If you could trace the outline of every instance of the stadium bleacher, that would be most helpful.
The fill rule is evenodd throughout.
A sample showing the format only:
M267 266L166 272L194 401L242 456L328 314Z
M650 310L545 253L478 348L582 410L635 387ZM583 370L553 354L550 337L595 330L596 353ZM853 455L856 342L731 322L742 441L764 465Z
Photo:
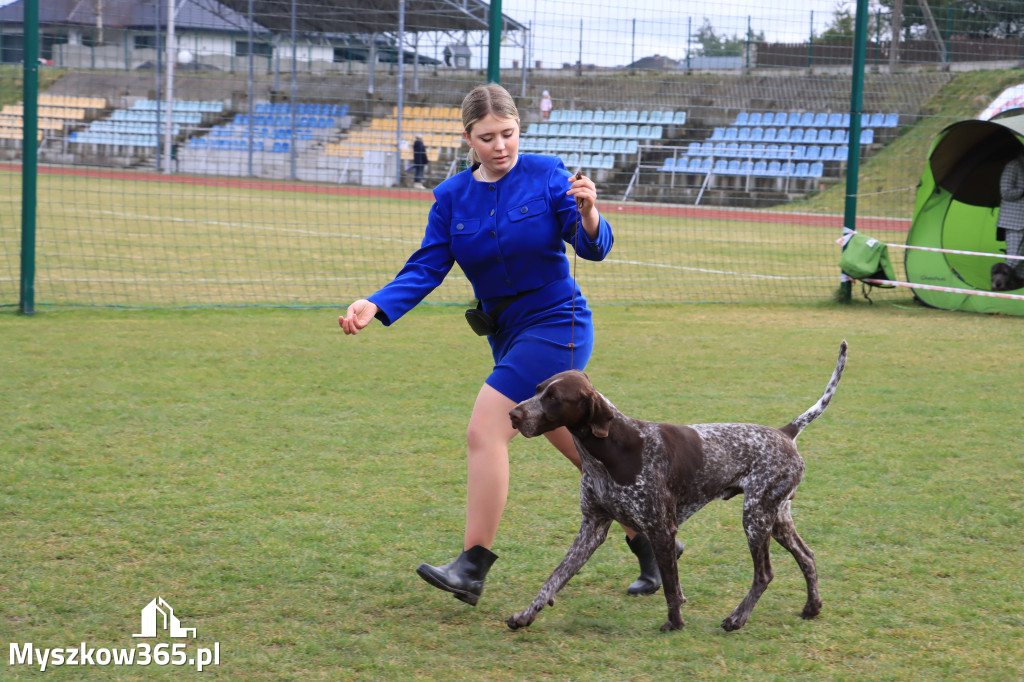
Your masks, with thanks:
M160 145L166 123L166 114L161 113L166 106L166 102L144 99L138 101L129 109L116 109L107 118L91 121L84 129L72 132L67 138L68 142L77 145L95 145L138 148L156 148ZM178 100L172 104L172 136L178 138L186 128L201 125L205 116L217 116L223 111L223 103L219 101Z

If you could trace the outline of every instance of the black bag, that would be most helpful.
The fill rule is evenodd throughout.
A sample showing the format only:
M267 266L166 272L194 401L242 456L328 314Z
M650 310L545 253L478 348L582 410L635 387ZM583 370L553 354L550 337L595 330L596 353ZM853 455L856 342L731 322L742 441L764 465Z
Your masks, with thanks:
M513 303L526 294L521 293L500 299L492 309L491 314L483 310L482 302L478 300L476 307L465 311L466 320L472 330L479 336L488 336L497 334L500 330L499 319L501 314Z

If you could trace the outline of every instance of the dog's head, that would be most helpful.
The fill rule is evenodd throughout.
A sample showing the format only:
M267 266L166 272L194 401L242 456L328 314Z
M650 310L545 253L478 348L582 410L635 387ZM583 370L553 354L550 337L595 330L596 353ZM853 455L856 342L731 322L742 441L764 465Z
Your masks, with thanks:
M607 438L614 415L611 405L593 386L585 373L575 369L557 374L538 385L535 396L517 405L509 414L513 427L517 429L526 437L534 437L564 426L575 433L588 428L593 435L600 438Z
M1024 281L1016 273L1013 267L1004 262L1000 262L993 265L991 269L991 287L993 291L1010 291L1024 287Z

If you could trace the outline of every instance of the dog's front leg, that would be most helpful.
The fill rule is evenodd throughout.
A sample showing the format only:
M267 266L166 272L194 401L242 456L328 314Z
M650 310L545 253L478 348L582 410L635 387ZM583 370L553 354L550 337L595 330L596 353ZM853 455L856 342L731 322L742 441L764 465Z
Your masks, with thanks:
M555 595L582 567L606 538L611 523L609 519L599 518L585 513L580 530L562 561L542 587L538 595L526 609L508 618L506 622L509 628L513 630L531 625L540 611L546 606L553 606Z
M681 604L686 601L681 589L678 573L675 531L671 529L659 529L648 533L663 581L663 587L668 609L668 619L661 627L661 631L679 630L685 625L681 615Z

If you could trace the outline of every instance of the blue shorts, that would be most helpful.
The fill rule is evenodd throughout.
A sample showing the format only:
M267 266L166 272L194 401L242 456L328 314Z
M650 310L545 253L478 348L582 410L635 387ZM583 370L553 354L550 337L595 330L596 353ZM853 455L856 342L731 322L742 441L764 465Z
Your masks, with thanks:
M522 324L489 338L495 363L492 373L486 378L486 383L503 395L517 403L535 395L536 386L555 374L570 369L585 369L594 347L594 333L591 312L581 294L577 299L574 312L569 301L554 308L536 309L537 301L526 301L521 309L519 301L507 310L510 319L522 319Z

